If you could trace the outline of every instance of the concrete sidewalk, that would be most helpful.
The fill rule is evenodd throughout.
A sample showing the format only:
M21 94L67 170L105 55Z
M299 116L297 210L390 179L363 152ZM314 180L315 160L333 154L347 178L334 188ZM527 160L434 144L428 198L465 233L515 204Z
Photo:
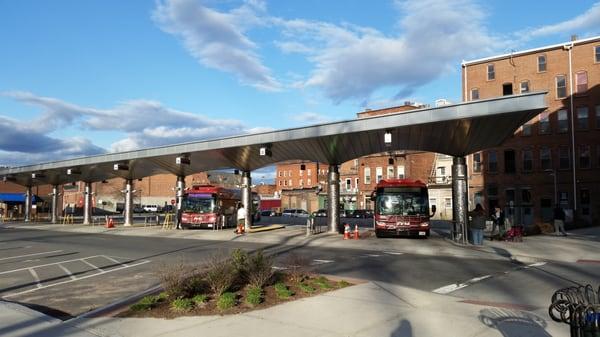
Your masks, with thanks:
M553 322L546 315L547 308L538 308L533 311L525 311L500 305L484 306L465 303L458 298L382 283L368 282L310 298L306 298L261 310L236 315L220 316L186 317L169 320L149 318L111 318L107 317L72 320L62 323L23 313L22 309L13 304L1 303L0 312L0 335L9 337L40 336L48 337L69 336L75 337L100 336L122 337L145 336L183 337L190 336L272 336L303 337L317 336L328 337L354 336L359 337L390 336L400 337L435 336L485 337L490 336L568 336L568 329L566 325Z

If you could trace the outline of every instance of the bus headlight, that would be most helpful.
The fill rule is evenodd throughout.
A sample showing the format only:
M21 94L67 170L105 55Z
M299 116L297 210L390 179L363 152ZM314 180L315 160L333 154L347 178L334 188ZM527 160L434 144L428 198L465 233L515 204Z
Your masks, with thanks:
M429 223L427 222L422 222L420 225L420 227L428 227L429 225Z
M382 221L377 221L375 222L376 226L384 227L386 226L386 222Z

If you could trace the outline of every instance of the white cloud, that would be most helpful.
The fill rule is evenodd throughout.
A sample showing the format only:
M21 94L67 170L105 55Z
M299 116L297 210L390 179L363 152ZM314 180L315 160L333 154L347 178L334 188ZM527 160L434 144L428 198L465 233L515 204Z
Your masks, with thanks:
M34 154L34 156L26 156L30 162L39 161L43 158L50 160L63 159L67 157L83 156L107 152L84 138L57 139L48 135L59 128L77 127L85 131L122 131L126 137L111 144L110 150L116 152L235 135L271 131L271 128L258 127L248 128L240 120L222 119L214 119L201 115L177 110L163 106L160 102L145 100L135 100L127 101L109 109L99 109L80 106L53 98L38 96L28 92L7 92L1 94L27 104L32 104L42 109L41 116L32 121L24 122L0 116L0 163L22 163L21 153Z
M401 17L398 22L398 33L391 35L386 35L372 28L349 25L340 26L327 23L302 20L285 20L278 18L272 20L273 24L282 27L284 40L277 44L283 52L296 52L306 54L308 60L314 64L314 68L304 85L322 88L327 96L337 103L350 98L365 100L376 90L385 87L397 88L398 96L407 96L417 88L435 79L443 73L455 68L462 58L491 51L490 46L497 47L501 45L498 40L488 34L484 28L484 13L473 1L463 0L450 2L443 0L412 0L395 2Z
M594 4L591 8L584 13L572 19L558 23L544 26L519 34L525 39L533 38L552 35L565 35L580 31L592 31L596 34L600 27L600 2Z
M263 90L280 90L280 84L271 76L271 72L261 61L255 51L258 47L245 34L244 28L263 24L257 13L266 10L263 1L248 1L241 6L227 13L220 12L201 5L197 0L167 0L158 2L152 17L162 30L178 37L192 56L205 66L236 75L243 83L248 84Z
M327 123L332 121L332 119L326 116L313 112L305 112L303 113L297 114L290 116L291 119L295 121L300 122L304 124L318 124Z

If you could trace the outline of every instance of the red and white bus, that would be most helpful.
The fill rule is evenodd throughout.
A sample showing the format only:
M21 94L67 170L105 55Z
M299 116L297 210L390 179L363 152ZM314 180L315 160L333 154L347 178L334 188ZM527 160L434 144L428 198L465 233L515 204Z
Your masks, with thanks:
M430 234L430 216L429 201L427 185L419 180L403 179L389 179L380 181L373 192L371 198L375 202L374 219L374 225L376 236L379 237L390 235L398 236L403 235L428 237ZM435 205L431 207L431 213L435 213L436 210Z
M210 185L196 185L184 191L181 216L181 226L184 228L190 228L194 227L203 228L228 227L236 227L237 205L242 202L241 197L242 194L240 189L234 189L226 188ZM252 193L253 205L252 215L256 214L258 209L260 200L256 193Z

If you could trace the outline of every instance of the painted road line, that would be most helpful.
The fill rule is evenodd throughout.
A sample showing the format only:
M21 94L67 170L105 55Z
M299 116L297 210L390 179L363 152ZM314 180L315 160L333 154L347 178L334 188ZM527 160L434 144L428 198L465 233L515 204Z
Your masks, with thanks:
M546 262L538 262L536 263L530 264L526 267L537 267L542 266L546 264Z
M32 256L39 255L54 253L63 252L63 250L56 250L54 251L42 252L38 253L26 254L27 255L14 256L10 257L0 258L0 262L2 260L14 259L19 258Z
M279 270L284 270L289 269L285 267L273 266L272 266L272 269Z
M330 260L314 259L313 262L315 262L311 264L316 265L331 263L336 262L332 260Z
M383 253L391 255L403 255L406 253L401 252L385 251Z
M105 271L102 268L98 267L91 263L87 261L86 262L86 258L84 258L79 260L82 260L80 261L95 269L101 272L101 273Z
M151 262L150 260L145 260L138 263L129 265L128 267L123 266L98 273L77 278L76 280L68 280L51 284L36 288L11 294L3 295L4 298L12 297L24 294L33 292L39 290L48 288L56 286L70 283L75 282L89 278L98 276L104 274L121 270L137 266Z
M51 266L63 263L78 261L80 261L83 259L74 259L70 260L67 260L59 262L45 264L28 267L11 270L0 272L0 275L12 273L29 269L30 268L38 268L42 267ZM88 258L100 257L100 255L95 256L87 257Z
M360 256L362 257L380 257L383 255L377 254L366 254L364 255Z
M120 265L127 266L129 265L125 263L123 263L109 256L107 256L103 255L103 257Z
M483 275L485 276L476 277L466 281L464 283L460 283L452 284L438 288L432 291L435 293L442 294L448 294L455 291L466 287L475 283L489 278L493 276L490 275Z
M58 268L59 266L72 280L76 280L77 278L72 274L70 270L69 270L61 264L58 264Z
M38 275L33 268L30 268L28 269L31 274L36 282L36 284L37 288L41 288L42 286L40 279Z

